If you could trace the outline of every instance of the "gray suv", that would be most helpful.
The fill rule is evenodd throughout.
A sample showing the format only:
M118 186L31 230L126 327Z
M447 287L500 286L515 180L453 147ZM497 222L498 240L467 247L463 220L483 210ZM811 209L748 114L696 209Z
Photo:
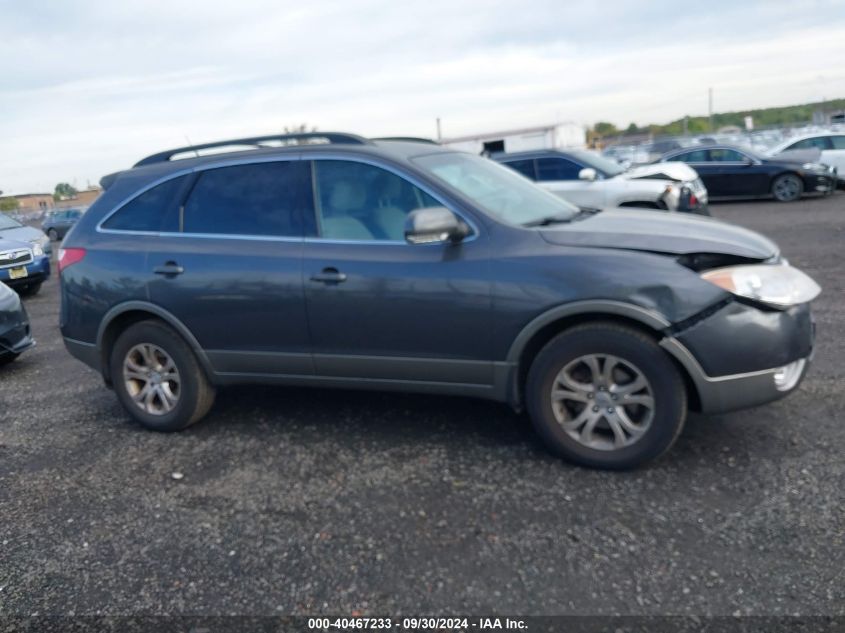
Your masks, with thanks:
M814 342L810 302L820 290L810 278L783 260L775 244L758 234L711 219L632 210L584 212L491 160L412 140L370 140L349 134L314 133L233 140L161 152L101 181L105 191L69 233L60 252L61 328L68 351L99 372L131 416L150 429L173 432L197 422L211 409L217 386L247 383L396 390L490 398L527 411L541 438L554 452L580 464L608 468L631 468L664 453L680 433L689 408L711 414L770 402L796 389L807 368Z

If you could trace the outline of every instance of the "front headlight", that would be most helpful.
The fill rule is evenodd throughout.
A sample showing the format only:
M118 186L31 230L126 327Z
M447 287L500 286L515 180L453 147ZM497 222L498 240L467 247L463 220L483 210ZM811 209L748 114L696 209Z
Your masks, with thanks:
M806 163L801 166L804 170L816 172L825 172L828 170L827 166L822 164L816 163Z
M41 245L37 243L33 243L32 246L32 250L33 256L42 256L44 255L44 251L42 246Z
M797 269L785 264L757 264L718 268L701 273L702 278L736 295L758 301L776 308L784 308L811 301L821 292L821 288L809 276Z

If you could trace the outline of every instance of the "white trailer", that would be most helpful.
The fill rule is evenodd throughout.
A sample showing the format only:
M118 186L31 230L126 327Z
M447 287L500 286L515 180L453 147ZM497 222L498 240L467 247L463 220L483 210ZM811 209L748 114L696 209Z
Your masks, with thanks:
M582 148L586 146L586 131L584 126L570 122L565 122L552 125L489 133L442 139L440 144L460 150L478 154L489 154L501 152L511 153L515 152L542 149Z

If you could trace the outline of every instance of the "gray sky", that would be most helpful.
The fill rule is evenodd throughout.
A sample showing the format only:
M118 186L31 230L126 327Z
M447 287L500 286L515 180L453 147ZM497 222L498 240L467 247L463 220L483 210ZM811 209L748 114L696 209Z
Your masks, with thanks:
M714 86L716 111L791 104L845 96L845 0L715 0L705 3L682 0L612 0L585 2L574 0L427 0L423 2L364 0L291 2L287 0L120 0L40 1L0 0L3 37L0 71L0 186L7 194L52 190L57 181L72 181L80 188L159 149L235 136L269 134L299 123L369 135L435 135L435 118L441 116L446 136L562 121L631 123L665 122L687 114L706 114L706 87Z

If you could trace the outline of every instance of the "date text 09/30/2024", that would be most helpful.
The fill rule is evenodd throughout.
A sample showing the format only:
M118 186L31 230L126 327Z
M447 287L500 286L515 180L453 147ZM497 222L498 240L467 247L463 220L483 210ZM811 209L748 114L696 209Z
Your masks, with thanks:
M447 618L441 617L410 617L400 618L356 617L334 618L308 618L308 629L318 631L337 631L352 630L368 631L398 629L403 630L526 630L526 624L524 620L518 619L491 617L468 618L464 617Z

